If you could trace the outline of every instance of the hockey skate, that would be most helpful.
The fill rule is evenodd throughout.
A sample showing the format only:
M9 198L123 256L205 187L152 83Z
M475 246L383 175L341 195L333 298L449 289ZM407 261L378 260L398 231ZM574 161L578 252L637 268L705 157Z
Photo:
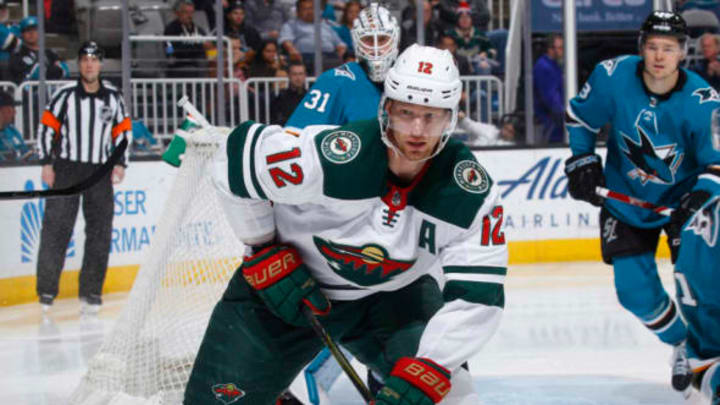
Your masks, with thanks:
M672 373L672 380L671 378L672 387L677 391L683 392L688 388L692 380L692 371L691 371L687 356L685 341L673 347L673 353L671 361Z

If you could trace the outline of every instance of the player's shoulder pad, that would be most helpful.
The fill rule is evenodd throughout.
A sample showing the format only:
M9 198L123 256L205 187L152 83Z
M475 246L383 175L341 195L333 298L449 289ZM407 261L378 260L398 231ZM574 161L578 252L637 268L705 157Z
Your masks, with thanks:
M596 65L595 70L603 72L605 77L612 77L615 75L620 75L629 73L634 75L637 67L637 63L641 62L641 57L634 55L622 55L617 57L601 61Z
M325 89L330 89L350 85L359 80L359 72L361 69L357 63L349 62L321 73L313 87L319 86Z
M470 149L458 140L451 138L441 153L434 157L425 177L418 186L422 193L414 204L417 209L444 221L466 229L470 227L489 195L494 182L486 170L477 160Z
M700 76L696 73L683 68L687 78L686 83L683 89L684 93L688 94L690 98L702 107L708 107L717 108L720 101L720 96L716 90Z
M330 128L316 134L314 139L317 152L324 174L324 193L327 197L342 199L359 199L370 198L382 195L385 185L385 181L388 165L386 148L381 139L378 119L369 120L352 122L339 127Z

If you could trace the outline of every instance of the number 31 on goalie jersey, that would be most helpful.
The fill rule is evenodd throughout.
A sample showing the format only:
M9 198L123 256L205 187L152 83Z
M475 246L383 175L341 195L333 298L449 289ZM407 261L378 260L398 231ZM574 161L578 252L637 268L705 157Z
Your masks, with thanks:
M294 162L289 165L290 172L276 166L270 166L275 164L298 159L301 155L301 151L297 146L288 151L280 152L269 155L266 158L266 162L270 176L277 187L282 188L286 186L288 182L295 185L299 185L303 182L304 176L301 166Z

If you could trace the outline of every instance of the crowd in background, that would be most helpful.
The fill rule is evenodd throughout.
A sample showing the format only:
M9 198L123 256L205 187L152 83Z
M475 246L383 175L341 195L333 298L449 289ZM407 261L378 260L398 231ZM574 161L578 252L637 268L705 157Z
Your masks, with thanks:
M305 93L305 78L314 75L314 17L312 0L224 0L224 33L230 40L231 70L226 66L222 68L226 77L244 81L250 78L291 78L279 85L282 93L265 94L263 89L249 87L250 105L258 92L263 103L269 98L271 104L270 115L260 118L281 126ZM486 0L425 0L416 2L423 5L424 43L452 52L462 76L479 75L492 75L502 78L505 70L506 30L489 30L490 13ZM163 46L163 63L155 65L160 77L177 78L215 77L217 73L217 51L211 37L216 36L215 0L166 0L172 11L172 18L160 34L186 38L166 42ZM534 95L535 131L541 135L541 143L564 143L563 113L564 105L562 63L562 36L552 34L543 39L542 50L534 61ZM17 21L9 21L7 10L9 0L0 0L0 81L20 82L38 79L38 19L32 15ZM324 70L355 60L351 33L352 23L361 9L367 5L367 0L324 0L320 28ZM518 135L513 142L520 140L524 131L522 113L515 112L507 116L494 118L491 126L478 126L468 117L458 129L470 145L499 144L493 140L505 125ZM701 55L688 64L688 68L697 72L717 89L720 84L720 37L716 32L705 32L696 42L696 54ZM46 32L73 36L78 34L78 21L73 12L77 3L89 0L45 0ZM402 32L400 51L418 40L416 3L408 0L398 14ZM48 47L46 51L46 79L53 80L70 78L72 65ZM238 84L228 85L226 99L230 104L240 96ZM471 99L477 89L464 89ZM206 37L203 41L188 39L195 36ZM108 55L120 55L109 48ZM0 134L10 132L0 127Z

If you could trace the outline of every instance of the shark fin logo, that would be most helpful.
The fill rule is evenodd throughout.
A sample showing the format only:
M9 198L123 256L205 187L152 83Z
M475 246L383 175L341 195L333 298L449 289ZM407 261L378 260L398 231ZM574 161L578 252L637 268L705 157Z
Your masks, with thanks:
M622 56L616 58L605 60L600 63L605 69L607 72L608 76L612 76L616 69L620 63L621 62L629 56Z
M337 76L341 76L349 78L351 80L355 81L356 79L355 75L354 74L351 70L348 65L344 64L334 69L334 75Z
M38 199L40 200L27 202L22 205L20 219L20 237L21 247L20 251L21 257L21 263L29 263L34 262L37 257L40 243L40 238L45 208L45 199ZM75 257L75 241L72 237L66 250L66 257ZM25 190L30 191L34 190L34 185L33 181L29 180L25 183ZM43 184L43 189L48 189L47 185Z
M245 392L232 383L228 383L224 384L217 384L212 386L212 391L216 399L221 402L225 405L231 404L236 402L245 396Z
M651 138L657 138L658 133L657 118L654 112L644 109L639 113L635 123L638 141L635 140L630 136L621 132L625 147L620 146L624 154L635 167L626 174L632 179L638 179L643 186L649 182L659 184L673 184L675 180L675 174L683 159L684 155L676 150L677 143L655 146Z
M403 261L390 258L386 249L376 244L367 244L360 247L339 244L315 236L313 239L318 250L326 259L328 264L337 274L350 281L363 286L369 286L383 283L389 281L395 276L408 270L412 267L416 260Z
M692 217L685 230L687 231L691 231L696 235L701 236L708 246L713 247L716 245L720 226L720 197L716 197L708 203Z
M702 104L706 102L715 101L720 101L720 97L717 91L711 87L702 88L695 90L691 95L699 97L699 104Z

